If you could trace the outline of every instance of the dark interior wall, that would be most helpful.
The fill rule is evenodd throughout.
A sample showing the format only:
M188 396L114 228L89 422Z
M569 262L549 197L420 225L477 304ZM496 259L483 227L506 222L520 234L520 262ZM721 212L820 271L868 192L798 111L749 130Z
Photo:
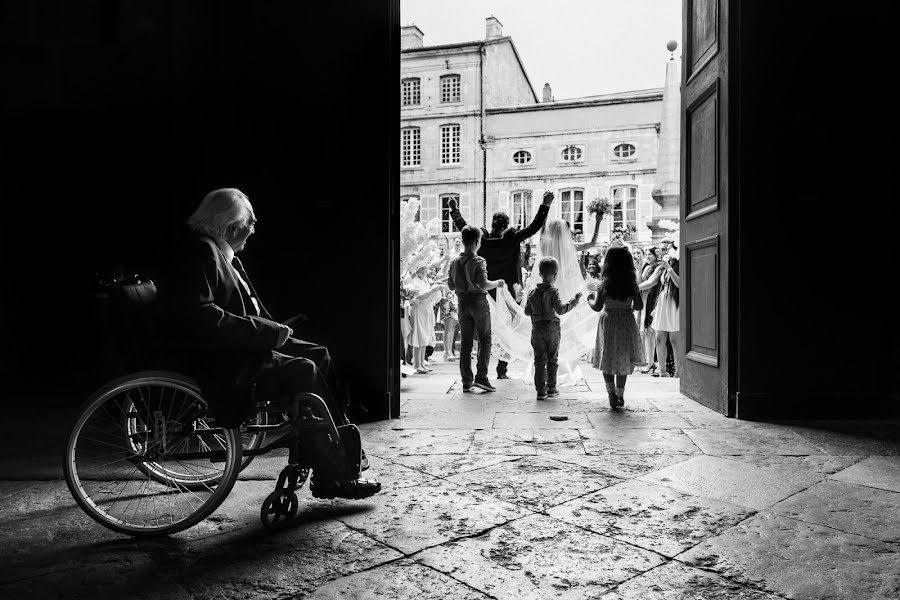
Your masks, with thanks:
M169 0L18 1L3 2L0 31L5 79L2 87L3 173L0 183L8 242L2 312L5 347L4 374L27 387L36 374L49 386L80 393L98 384L110 371L104 357L100 304L95 297L97 273L134 272L152 276L160 252L206 192L217 187L239 187L253 200L259 225L242 258L269 310L280 319L302 311L311 317L299 335L328 345L354 383L355 395L377 413L386 410L385 394L396 386L388 370L394 363L386 316L393 307L389 211L398 186L390 167L397 119L396 64L397 2L262 3L184 2Z
M887 22L843 5L763 2L738 2L740 15L738 36L740 113L739 154L740 183L738 197L740 312L736 350L739 354L739 415L855 415L898 411L897 366L900 362L895 340L900 327L893 318L897 254L892 237L897 225L892 176L896 169L891 148L896 142L895 103L884 87L894 76Z

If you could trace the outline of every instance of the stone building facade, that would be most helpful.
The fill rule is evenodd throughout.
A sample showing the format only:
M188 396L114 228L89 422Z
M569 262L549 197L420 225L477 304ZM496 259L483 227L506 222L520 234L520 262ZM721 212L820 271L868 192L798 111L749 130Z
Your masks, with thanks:
M440 216L443 235L458 235L449 216L448 201L456 198L468 223L488 227L494 211L506 211L514 225L526 225L536 212L545 190L551 190L557 195L550 216L563 217L588 240L594 229L594 217L586 211L590 201L608 197L615 209L602 222L598 242L609 240L615 224L635 228L634 242L646 246L663 234L653 235L649 225L657 223L662 206L653 202L664 100L662 88L556 101L547 83L538 99L511 36L502 36L502 25L494 16L486 19L486 39L439 46L424 46L424 34L415 24L401 29L401 199L420 198L422 223Z

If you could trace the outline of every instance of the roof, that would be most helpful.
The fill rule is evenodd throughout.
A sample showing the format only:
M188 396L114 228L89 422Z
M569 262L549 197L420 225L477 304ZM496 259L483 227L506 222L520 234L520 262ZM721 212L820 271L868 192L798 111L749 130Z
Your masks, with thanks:
M523 62L510 35L486 40L481 40L439 45L418 47L401 50L401 55L408 54L426 53L432 51L455 50L453 49L465 50L477 48L483 45L495 44L508 41L512 49L523 75L531 90L535 102L539 101L533 86L528 75Z
M620 92L611 94L599 95L531 104L492 108L486 109L488 113L500 113L533 111L608 105L629 103L650 102L661 101L663 97L663 88L652 88L648 89Z

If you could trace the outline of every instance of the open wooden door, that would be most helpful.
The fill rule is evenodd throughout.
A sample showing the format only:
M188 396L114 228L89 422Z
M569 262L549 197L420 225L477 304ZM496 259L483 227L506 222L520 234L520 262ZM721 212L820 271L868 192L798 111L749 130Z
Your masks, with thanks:
M735 410L732 394L729 348L732 315L729 306L730 189L729 169L734 130L732 98L734 87L730 37L735 30L732 11L737 0L684 0L683 38L684 42L681 124L680 270L681 274L680 307L683 352L685 356L681 371L681 392L724 415L734 416Z

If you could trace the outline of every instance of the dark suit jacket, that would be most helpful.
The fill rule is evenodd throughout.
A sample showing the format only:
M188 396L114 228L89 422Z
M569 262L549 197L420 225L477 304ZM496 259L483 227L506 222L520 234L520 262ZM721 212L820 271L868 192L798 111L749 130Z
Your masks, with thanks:
M225 427L238 425L243 415L251 410L249 389L256 372L271 360L279 335L278 325L260 302L260 316L254 316L251 301L237 280L225 254L210 236L188 234L174 246L157 279L157 319L171 359L177 357L178 368L197 378L218 422Z
M509 228L502 232L499 236L493 235L482 227L482 244L478 254L486 259L488 278L492 280L502 279L506 282L511 294L513 284L522 284L520 243L538 232L543 225L549 212L549 207L542 203L532 223L523 229ZM457 229L461 231L467 224L458 208L450 212Z

